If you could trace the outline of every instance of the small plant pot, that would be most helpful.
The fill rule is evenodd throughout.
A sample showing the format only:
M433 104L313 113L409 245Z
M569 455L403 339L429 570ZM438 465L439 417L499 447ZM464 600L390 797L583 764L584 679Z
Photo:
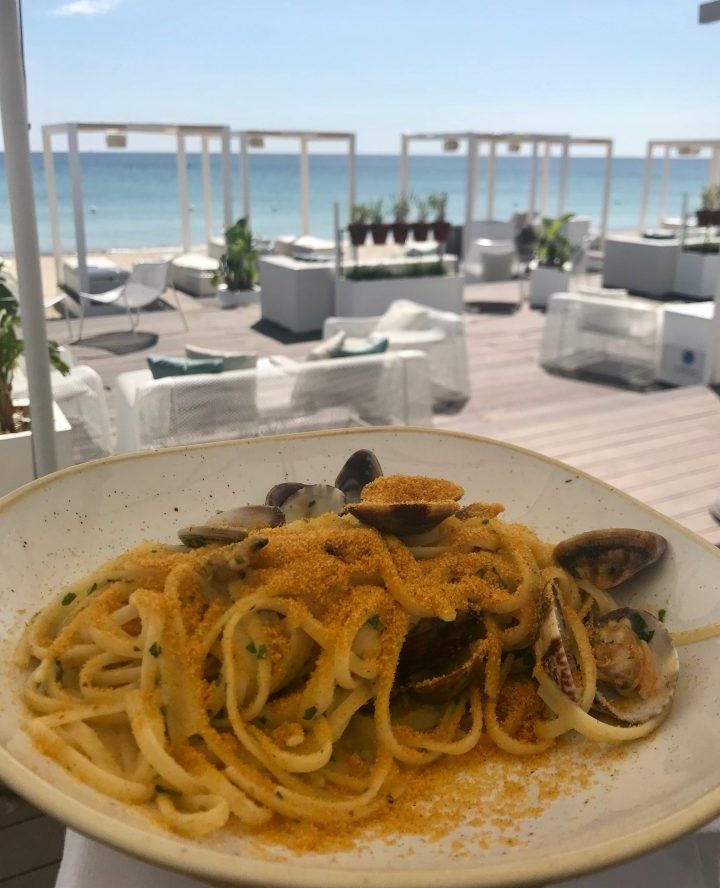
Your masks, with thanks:
M420 242L427 241L430 228L430 224L426 222L416 222L412 225L414 240Z
M250 289L242 290L229 290L226 286L222 285L216 288L216 298L220 307L224 309L230 309L256 302L259 298L260 288L257 284Z
M390 227L387 223L371 223L370 228L373 243L376 245L382 245L386 243Z
M709 224L715 226L720 226L720 210L711 210L709 212L710 220Z
M451 227L450 223L444 220L438 220L433 223L432 229L433 228L434 239L439 243L446 243L449 237Z
M707 227L713 224L712 219L714 212L706 209L696 210L696 218L698 226L703 227Z
M403 222L396 222L391 225L394 242L399 245L402 245L406 243L410 229L410 224Z
M361 246L365 243L368 231L368 225L365 223L354 222L349 224L348 229L352 246Z

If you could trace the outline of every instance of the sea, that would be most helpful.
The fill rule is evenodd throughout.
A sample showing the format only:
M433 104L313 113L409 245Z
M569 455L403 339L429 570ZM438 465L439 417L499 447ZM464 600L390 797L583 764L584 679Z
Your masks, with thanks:
M129 152L81 153L82 184L85 207L87 241L89 250L134 249L177 246L181 241L175 154ZM300 233L300 175L298 154L253 153L250 157L251 223L256 236L266 238ZM448 218L457 224L463 222L465 193L465 161L463 156L419 155L409 157L409 187L418 197L441 191L448 192ZM341 155L315 154L310 156L311 208L311 233L320 237L332 237L333 204L340 201L342 222L347 222L346 189L346 158ZM618 157L613 160L610 229L633 229L638 227L644 164L643 158ZM571 157L566 209L599 222L602 195L604 160L598 157ZM388 214L399 187L399 156L360 154L357 160L358 202L383 198ZM521 156L504 156L497 159L495 218L503 219L527 208L530 158ZM665 215L680 216L684 194L689 196L689 209L695 209L708 175L708 160L678 157L671 160ZM63 250L71 252L74 248L67 154L56 152L55 161ZM204 232L200 154L187 154L193 244L203 244ZM41 152L32 156L40 242L43 253L52 250ZM14 252L3 157L0 153L0 255ZM216 233L221 233L222 207L218 155L212 157L214 219ZM647 223L655 223L662 160L656 161ZM549 215L556 210L559 160L554 157L550 174ZM479 159L477 218L485 218L484 158ZM233 157L234 215L242 214L238 159Z

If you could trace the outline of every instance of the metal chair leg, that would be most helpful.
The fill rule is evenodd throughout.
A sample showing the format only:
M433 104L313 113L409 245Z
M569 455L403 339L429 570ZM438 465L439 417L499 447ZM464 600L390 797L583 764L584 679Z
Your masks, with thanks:
M189 332L189 328L185 314L185 313L180 302L178 293L175 287L173 286L173 291L177 308L180 313L184 327L186 332Z
M86 300L84 296L80 293L80 312L79 329L78 336L76 342L82 342L82 336L84 320L86 304Z

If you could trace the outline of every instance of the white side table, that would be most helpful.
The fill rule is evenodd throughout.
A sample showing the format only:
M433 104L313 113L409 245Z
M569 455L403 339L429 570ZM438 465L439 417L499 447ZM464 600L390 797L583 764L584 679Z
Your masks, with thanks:
M676 385L706 384L709 380L712 367L712 348L714 303L710 301L690 304L671 304L663 308L664 320L657 377L660 381Z

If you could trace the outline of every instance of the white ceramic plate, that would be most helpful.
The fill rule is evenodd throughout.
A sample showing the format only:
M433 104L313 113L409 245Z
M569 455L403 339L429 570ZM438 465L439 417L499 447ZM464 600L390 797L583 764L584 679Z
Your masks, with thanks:
M330 855L310 854L272 862L250 851L243 840L227 835L196 843L157 830L129 808L95 793L33 750L19 728L23 714L17 697L18 675L8 664L8 654L25 619L55 594L60 586L146 537L173 540L175 529L219 508L261 500L269 486L284 479L332 481L346 457L361 446L375 450L387 474L398 471L447 477L464 485L467 497L505 502L508 518L525 522L550 541L600 526L632 526L660 532L669 540L669 555L629 588L629 600L667 609L670 628L682 629L720 620L720 555L716 549L671 521L599 481L539 455L493 441L457 434L404 429L353 431L248 440L104 460L70 469L32 484L0 501L0 660L0 777L35 804L87 835L152 862L215 881L268 886L375 886L405 888L521 885L548 882L617 862L668 842L720 813L720 767L716 761L720 740L720 653L717 640L681 649L681 676L674 708L659 733L635 746L593 781L592 786L555 801L542 815L519 828L520 843L511 849L499 843L463 858L452 853L452 839L462 835L472 846L473 830L467 827L440 843L403 838L395 847L377 843L365 849Z

